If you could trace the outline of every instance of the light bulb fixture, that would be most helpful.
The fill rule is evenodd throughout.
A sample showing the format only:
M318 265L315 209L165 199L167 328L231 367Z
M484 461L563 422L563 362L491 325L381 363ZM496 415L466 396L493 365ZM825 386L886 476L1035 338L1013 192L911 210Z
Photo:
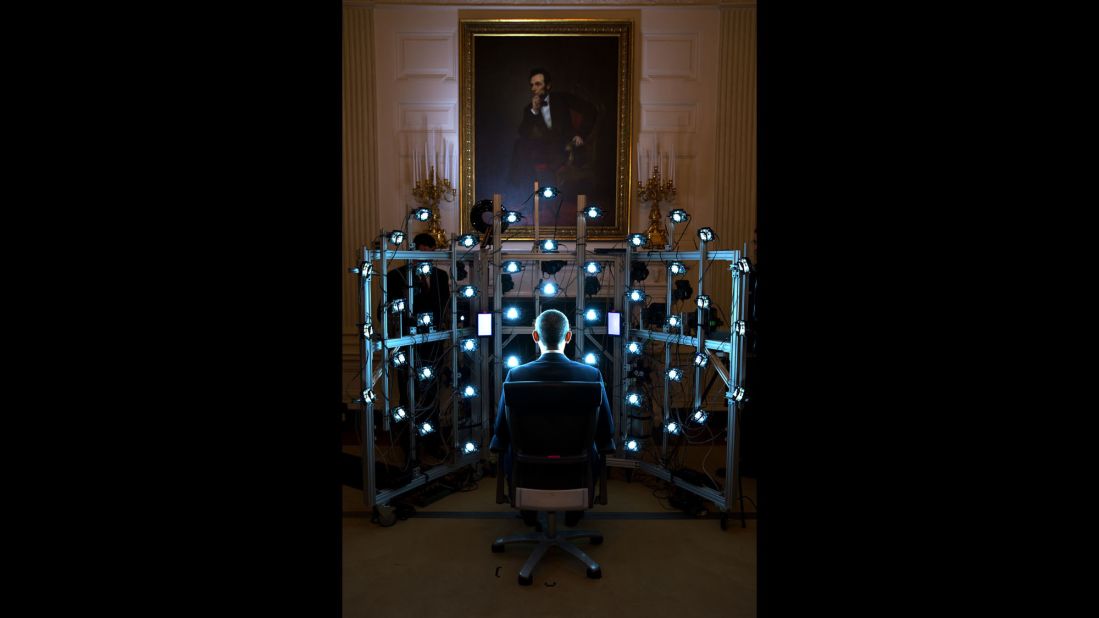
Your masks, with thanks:
M603 270L601 263L594 261L590 261L585 266L585 271L589 274L597 274L602 272Z
M694 365L698 367L706 367L709 361L709 357L704 353L699 352L695 354L694 361Z
M699 295L696 299L696 303L699 308L706 309L710 308L711 300L710 296L706 295Z
M396 350L391 358L391 364L395 367L399 367L404 366L407 362L407 357L406 353L402 350Z
M401 406L392 409L391 416L394 422L400 422L406 420L408 417L408 412Z
M632 392L627 392L625 399L626 404L633 407L641 407L643 402L643 397L640 393Z
M680 433L680 425L675 421L670 421L665 424L665 430L667 434L672 435L676 435Z
M638 452L640 449L640 442L636 439L632 438L628 438L624 444L625 450L631 452Z
M551 280L547 280L542 284L540 288L543 296L556 296L560 290L559 286L556 282Z
M426 276L431 274L433 266L430 262L421 262L416 265L415 270L416 274L423 276Z
M738 386L730 393L729 397L737 402L741 402L745 399L746 392L744 388L740 386Z
M404 241L406 235L404 231L398 230L390 232L388 239L391 244L398 246Z
M406 307L406 302L404 298L400 298L390 302L390 309L392 313L401 313L405 311Z
M702 424L706 422L708 415L706 411L700 408L695 411L691 416L691 420L699 424Z
M554 253L558 252L558 244L556 240L552 239L546 239L540 244L541 252L544 253Z
M682 321L679 315L674 314L667 317L665 321L666 326L670 328L677 329L682 326Z
M367 323L363 324L363 336L367 338L371 338L374 333L374 328L372 322Z
M419 435L424 436L434 432L434 428L429 421L425 421L418 426L418 431Z
M460 341L461 349L465 352L475 352L478 348L478 342L476 338L467 338Z
M593 204L588 206L587 206L584 212L588 218L592 219L600 217L603 215L603 210L597 205Z
M425 365L420 367L417 371L417 376L420 381L427 381L434 377L434 372L432 366Z
M503 263L502 268L505 273L517 273L523 271L523 265L521 261L511 260Z
M551 199L557 196L558 192L558 188L551 186L546 186L541 189L541 194L544 199Z
M372 389L366 389L362 391L362 397L361 401L364 403L371 403L376 400L376 396Z
M479 295L479 290L476 286L470 285L465 285L459 289L459 295L465 298L472 298Z
M669 272L674 275L679 275L684 274L688 271L688 267L680 262L672 262L668 268Z
M518 367L521 363L519 357L514 355L512 355L507 357L505 364L508 368L513 368Z
M635 341L631 341L626 344L626 349L629 354L636 355L640 355L643 349L643 345L639 342Z
M428 312L417 314L417 319L416 324L419 326L431 326L433 323L433 313Z
M594 322L600 319L599 311L593 308L587 308L584 315L587 322Z
M675 209L670 211L668 217L672 222L677 224L686 222L690 220L690 216L685 210L681 209Z
M634 247L642 247L648 245L648 237L644 234L639 233L630 234L627 238L627 242Z
M513 307L507 307L504 311L504 316L506 319L514 321L520 319L521 313L517 307L511 306Z
M666 378L671 381L680 382L683 377L683 372L681 369L673 367L668 369L665 373Z
M703 227L698 230L697 233L700 240L704 242L708 242L713 240L715 236L714 231L709 227Z
M466 248L471 248L479 242L479 237L475 234L465 234L458 238L458 243L462 246Z
M523 218L523 214L513 211L505 211L503 214L503 221L509 224L514 224L519 222Z
M473 441L468 441L464 443L462 450L463 454L472 454L478 451L478 447Z
M475 386L471 385L465 385L461 390L462 397L467 398L472 398L478 396L478 390Z
M589 365L598 365L598 358L596 354L592 352L588 352L583 358L583 362Z
M432 212L429 208L423 207L416 209L412 212L412 216L416 219L420 221L427 221L431 218Z
M743 273L747 274L752 271L752 266L750 260L746 257L740 259L737 264L738 269Z
M741 320L736 323L735 327L735 331L738 336L744 336L746 333L746 322Z
M647 295L643 290L636 288L630 290L627 294L628 299L632 302L640 302L644 301Z

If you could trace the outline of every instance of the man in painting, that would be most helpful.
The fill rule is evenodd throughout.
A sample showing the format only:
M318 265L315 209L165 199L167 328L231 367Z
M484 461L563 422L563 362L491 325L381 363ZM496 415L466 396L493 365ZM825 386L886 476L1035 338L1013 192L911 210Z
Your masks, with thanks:
M553 185L569 199L575 199L575 195L590 192L593 176L591 169L592 149L591 139L597 116L596 107L575 94L553 91L550 72L543 68L531 68L529 80L532 101L523 107L509 173L509 183L533 190L533 181L537 180L541 186Z

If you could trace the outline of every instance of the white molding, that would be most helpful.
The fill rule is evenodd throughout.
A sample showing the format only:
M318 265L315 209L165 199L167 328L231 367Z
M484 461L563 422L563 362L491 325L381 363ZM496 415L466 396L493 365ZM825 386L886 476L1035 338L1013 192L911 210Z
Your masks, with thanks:
M396 79L400 80L417 78L440 77L449 80L456 80L457 57L457 45L456 32L396 32L395 37ZM406 54L407 46L418 42L426 46L430 43L444 43L441 47L446 50L446 54L439 54L438 45L430 45L431 49L424 49L423 57L432 58L440 58L436 66L410 66Z
M440 129L445 132L456 134L457 130L455 124L458 114L457 109L458 101L406 101L397 103L396 110L397 115L395 125L403 132L424 132L434 129ZM433 119L442 117L446 124L434 123ZM427 114L426 127L422 120Z
M695 132L697 128L697 104L692 103L686 104L641 104L641 132L669 133Z
M681 79L697 82L699 69L699 56L701 49L701 33L643 33L643 70L642 74L645 79L664 78ZM676 67L654 68L654 60L663 47L666 55L674 44L686 44L688 48L685 66Z

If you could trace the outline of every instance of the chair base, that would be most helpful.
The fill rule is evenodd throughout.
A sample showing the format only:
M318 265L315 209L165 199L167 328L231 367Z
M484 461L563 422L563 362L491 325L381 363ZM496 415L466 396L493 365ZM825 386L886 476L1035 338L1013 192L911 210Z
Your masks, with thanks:
M579 538L589 538L592 545L600 545L603 541L602 533L596 530L571 530L555 531L551 521L550 532L533 532L499 537L492 543L492 552L497 553L503 552L506 545L514 543L536 543L536 546L520 570L518 579L520 585L531 585L533 570L550 548L555 546L577 558L586 565L588 578L601 579L601 569L598 563L570 541Z

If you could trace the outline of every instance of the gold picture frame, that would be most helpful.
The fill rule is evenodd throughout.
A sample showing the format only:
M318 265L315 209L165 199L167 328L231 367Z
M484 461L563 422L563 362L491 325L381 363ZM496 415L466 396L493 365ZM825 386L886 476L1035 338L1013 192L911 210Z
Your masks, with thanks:
M623 240L628 230L632 201L631 142L633 23L629 21L598 19L503 19L495 20L460 20L460 111L461 191L459 224L463 233L471 229L470 213L477 203L501 193L505 208L523 214L522 222L508 226L503 240L533 240L533 180L560 188L557 198L539 200L540 237L576 238L576 196L585 195L589 206L594 203L602 208L604 216L586 222L588 240ZM540 69L549 76L547 120L533 111L532 70Z

